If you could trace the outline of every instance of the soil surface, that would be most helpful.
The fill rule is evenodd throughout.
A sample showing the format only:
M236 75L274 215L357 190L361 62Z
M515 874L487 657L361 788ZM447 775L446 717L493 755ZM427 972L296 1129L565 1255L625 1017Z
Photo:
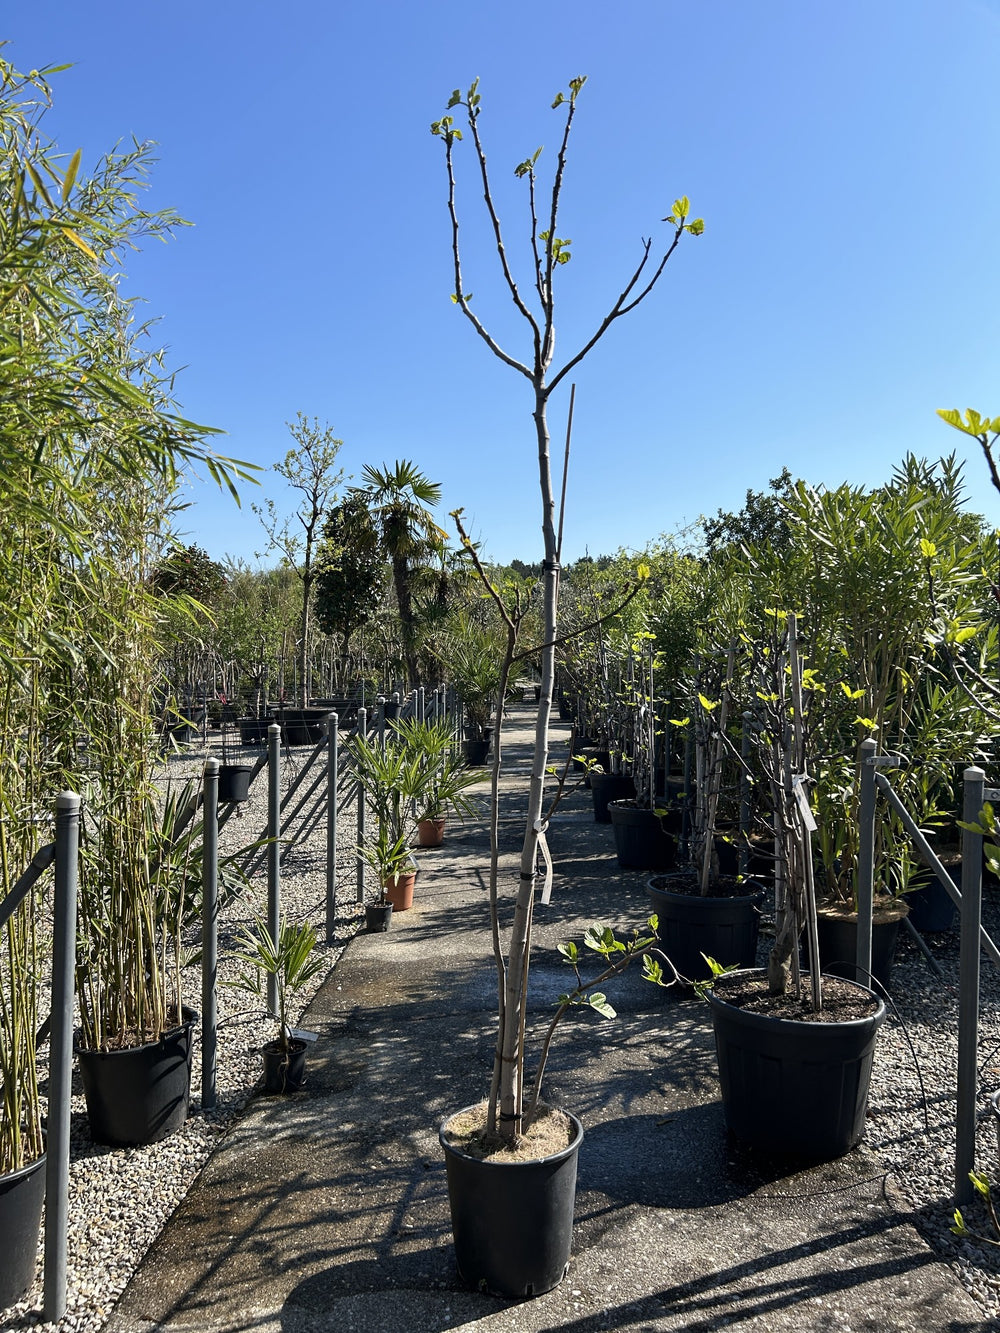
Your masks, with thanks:
M488 1134L486 1128L487 1105L485 1101L475 1107L457 1114L446 1123L444 1130L447 1143L469 1156L482 1160L491 1159L499 1162L536 1161L563 1151L572 1141L574 1132L573 1121L564 1113L552 1107L541 1107L535 1119L513 1148L505 1144L498 1134Z
M714 876L709 879L706 895L701 895L697 873L691 872L681 872L676 874L658 875L651 880L652 887L660 891L695 897L702 896L713 898L734 898L751 896L762 891L762 887L755 882L739 879L735 876Z
M850 982L831 976L824 976L822 985L823 1007L820 1012L813 1012L807 972L803 973L801 998L792 994L770 995L766 976L759 974L734 974L717 979L714 989L718 998L745 1011L804 1022L843 1022L868 1018L878 1010L879 1000Z

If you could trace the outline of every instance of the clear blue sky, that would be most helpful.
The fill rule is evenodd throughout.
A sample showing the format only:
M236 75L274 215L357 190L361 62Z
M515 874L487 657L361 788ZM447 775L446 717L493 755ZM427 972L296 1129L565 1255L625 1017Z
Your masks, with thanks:
M87 161L128 135L159 142L151 205L175 207L196 226L130 260L126 291L143 295L174 367L185 414L226 431L221 450L268 467L291 443L284 423L301 411L333 425L349 472L407 457L444 486L442 513L462 505L493 559L539 559L541 543L529 385L491 357L454 305L442 146L428 133L453 88L481 77L482 126L515 258L523 257L524 194L511 169L542 143L551 166L560 122L549 103L572 76L585 73L558 232L573 239L573 260L560 271L559 347L568 355L599 320L677 195L688 194L707 231L683 244L647 306L621 321L578 371L565 555L636 546L718 507L732 508L786 465L815 483L880 483L907 449L935 457L956 447L965 455L973 504L993 517L998 509L974 445L938 421L935 408L960 406L1000 415L1000 141L996 92L1000 55L1000 0L623 0L546 6L517 0L461 6L397 0L374 4L184 0L166 6L41 0L6 8L7 56L22 68L74 61L56 80L49 129L68 152L82 145ZM480 314L517 356L527 349L492 277L496 257L476 239L480 201L467 152L460 157L460 206L469 220L465 276ZM196 482L181 526L213 555L252 558L265 539L254 516ZM567 399L552 400L553 437L561 447ZM264 475L266 491L287 506L276 477Z

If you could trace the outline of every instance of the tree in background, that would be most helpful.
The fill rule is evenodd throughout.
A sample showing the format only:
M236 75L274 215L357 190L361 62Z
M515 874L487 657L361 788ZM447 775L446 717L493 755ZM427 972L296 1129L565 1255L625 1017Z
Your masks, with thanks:
M332 511L324 527L317 562L315 593L316 624L323 633L339 635L342 640L342 651L345 656L354 633L374 619L388 582L386 561L379 531L363 494L353 493Z
M441 486L427 478L411 461L397 460L393 468L366 465L362 473L364 486L352 488L351 495L362 498L379 533L383 551L391 566L400 624L403 656L408 686L418 685L420 677L418 658L418 618L415 607L414 586L416 572L445 537L430 511L440 500Z
M286 423L297 446L288 451L283 462L274 465L273 470L303 496L302 503L291 518L280 520L274 501L266 499L263 506L252 506L269 538L269 549L277 550L302 581L298 641L298 677L300 704L308 704L309 689L308 673L312 594L316 573L314 554L320 535L320 524L329 510L344 476L344 471L335 466L343 441L334 437L330 425L321 428L317 417L311 421L299 411L295 423Z

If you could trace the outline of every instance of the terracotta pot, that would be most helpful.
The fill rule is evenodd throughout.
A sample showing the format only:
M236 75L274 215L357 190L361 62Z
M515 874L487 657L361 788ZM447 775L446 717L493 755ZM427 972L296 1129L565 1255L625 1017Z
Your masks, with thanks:
M445 817L443 816L438 818L421 820L418 825L418 846L425 848L439 847L443 841L446 822Z
M384 883L387 898L397 912L407 910L412 907L414 886L416 877L416 870L409 873L387 878Z

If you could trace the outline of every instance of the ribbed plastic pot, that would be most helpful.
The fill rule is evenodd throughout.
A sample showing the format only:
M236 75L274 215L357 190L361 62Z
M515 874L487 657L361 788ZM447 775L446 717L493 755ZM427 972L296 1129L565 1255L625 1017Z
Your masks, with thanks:
M635 806L625 801L611 801L608 806L613 827L619 866L623 869L654 871L665 871L674 868L677 852L677 839L663 829L660 817L652 810Z
M593 799L595 822L610 823L611 819L608 803L613 800L629 800L635 798L635 785L631 775L604 772L590 774L590 787Z
M157 1041L141 1046L109 1051L95 1051L77 1047L91 1136L94 1142L116 1146L134 1146L156 1142L177 1131L186 1120L189 1099L194 1026L198 1019L197 1012L185 1007L183 1025L167 1032Z
M18 1301L30 1287L34 1278L43 1204L45 1195L45 1156L17 1171L0 1176L0 1296L0 1310L5 1309Z
M750 1012L724 1001L725 979L720 979L709 996L714 1029L723 1102L728 1129L739 1139L771 1153L826 1161L842 1155L859 1142L863 1134L876 1035L886 1013L884 1003L865 987L849 983L878 1003L870 1017L840 1022L809 1022ZM766 984L765 972L754 973Z
M460 1275L469 1286L509 1298L537 1296L557 1286L569 1268L578 1158L584 1130L579 1119L567 1113L573 1125L573 1139L563 1151L535 1161L490 1161L468 1156L446 1141L447 1121L438 1134L444 1148L455 1250Z
M653 909L658 917L657 935L663 950L681 974L693 981L703 980L711 973L702 954L725 966L753 967L755 963L759 925L764 892L760 886L747 883L740 888L751 890L734 897L707 897L670 891L663 879L654 878L649 881L647 892Z

